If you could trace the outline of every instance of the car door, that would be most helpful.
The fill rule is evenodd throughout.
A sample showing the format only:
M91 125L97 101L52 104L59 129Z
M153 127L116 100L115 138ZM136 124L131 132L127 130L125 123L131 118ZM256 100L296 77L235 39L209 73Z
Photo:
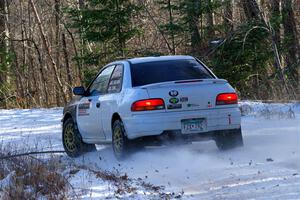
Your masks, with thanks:
M102 108L101 114L101 118L103 126L103 130L106 137L106 140L111 140L111 135L112 137L111 130L111 125L112 115L116 112L118 111L119 103L117 102L121 101L122 97L121 93L122 89L123 75L124 68L122 64L116 64L116 66L113 72L108 85L107 94L100 97L101 104Z
M103 126L101 118L101 113L103 109L103 106L101 106L101 97L107 93L107 87L112 73L114 69L115 65L111 65L103 69L94 80L87 90L87 96L83 97L80 101L78 106L77 115L77 120L78 128L82 136L85 141L95 142L104 140L105 136L103 132Z

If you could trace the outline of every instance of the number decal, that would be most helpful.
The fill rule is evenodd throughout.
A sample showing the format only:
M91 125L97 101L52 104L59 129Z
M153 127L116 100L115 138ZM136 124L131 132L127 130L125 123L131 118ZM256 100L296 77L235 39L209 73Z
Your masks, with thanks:
M86 102L79 104L78 111L78 116L88 116L89 114L89 112L88 112L90 108L90 102Z

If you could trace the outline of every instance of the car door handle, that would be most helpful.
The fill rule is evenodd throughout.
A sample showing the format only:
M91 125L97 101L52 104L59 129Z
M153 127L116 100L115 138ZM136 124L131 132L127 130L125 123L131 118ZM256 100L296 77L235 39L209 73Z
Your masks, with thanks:
M99 108L101 104L99 103L101 102L97 102L96 105L97 108Z

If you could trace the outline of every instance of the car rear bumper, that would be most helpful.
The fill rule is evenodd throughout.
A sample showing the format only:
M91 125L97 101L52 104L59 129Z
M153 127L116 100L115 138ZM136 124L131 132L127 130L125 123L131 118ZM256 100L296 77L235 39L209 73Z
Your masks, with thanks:
M240 128L236 129L232 129L222 130L211 131L203 133L187 134L181 134L181 130L168 131L164 131L161 135L146 136L138 138L131 140L133 143L141 143L145 146L152 146L171 145L175 145L186 144L192 142L211 140L215 140L218 136L219 135L223 135L232 134L237 132L241 132Z
M236 129L240 128L241 120L241 116L240 111L237 106L233 108L212 109L191 111L175 112L155 113L151 113L135 114L127 118L123 118L124 125L126 130L127 136L129 139L133 139L146 136L151 136L160 135L167 131L175 131L177 132L181 130L181 120L185 119L202 118L206 118L207 129L203 132L199 134L203 134L214 131Z

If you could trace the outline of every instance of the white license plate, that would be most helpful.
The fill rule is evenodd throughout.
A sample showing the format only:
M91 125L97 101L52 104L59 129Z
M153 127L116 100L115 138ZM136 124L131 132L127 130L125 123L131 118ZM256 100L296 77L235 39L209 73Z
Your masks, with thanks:
M206 131L207 126L205 118L199 118L195 119L189 119L181 120L181 128L182 134L198 133L201 132Z

